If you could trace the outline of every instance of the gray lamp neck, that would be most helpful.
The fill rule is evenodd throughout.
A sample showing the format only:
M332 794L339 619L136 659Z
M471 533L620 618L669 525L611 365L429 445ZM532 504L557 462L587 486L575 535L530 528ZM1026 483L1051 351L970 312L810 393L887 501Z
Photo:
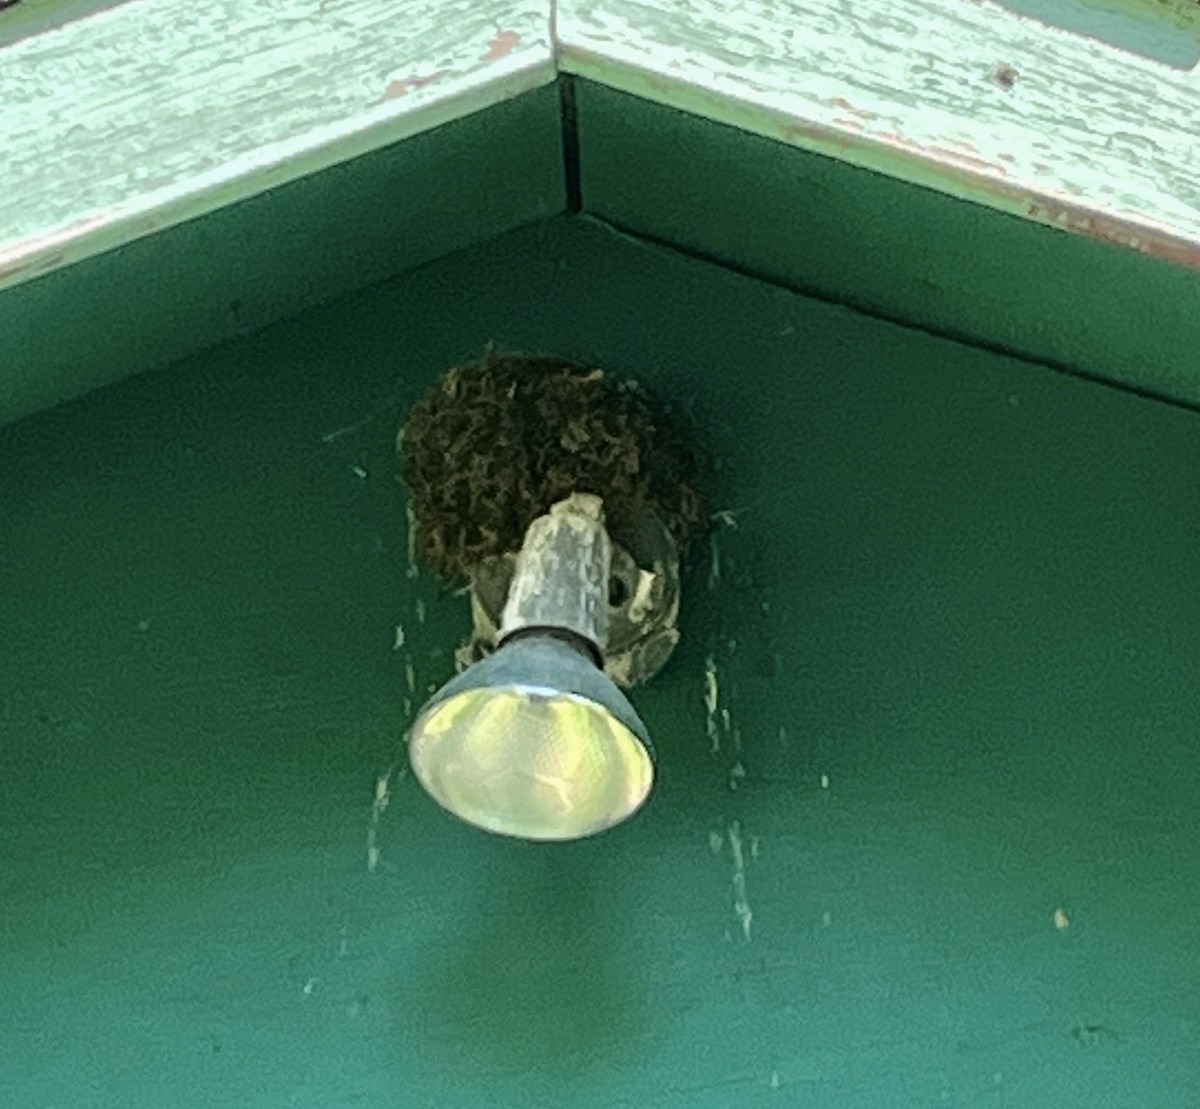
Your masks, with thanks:
M573 493L531 524L526 533L502 615L498 639L500 643L525 629L561 629L588 642L602 660L608 637L608 590L613 548L603 522L602 500L593 494Z

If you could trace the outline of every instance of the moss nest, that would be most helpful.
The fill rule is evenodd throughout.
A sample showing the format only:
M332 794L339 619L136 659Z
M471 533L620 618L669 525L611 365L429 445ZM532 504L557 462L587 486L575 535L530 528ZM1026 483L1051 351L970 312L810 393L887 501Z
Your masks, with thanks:
M699 489L703 456L671 418L667 407L637 383L616 381L601 370L550 357L488 353L477 364L450 369L413 408L398 437L404 481L411 492L416 554L447 582L465 582L473 567L488 557L520 549L529 523L573 491L593 493L603 498L608 530L618 544L642 513L650 509L670 531L682 559L703 518Z

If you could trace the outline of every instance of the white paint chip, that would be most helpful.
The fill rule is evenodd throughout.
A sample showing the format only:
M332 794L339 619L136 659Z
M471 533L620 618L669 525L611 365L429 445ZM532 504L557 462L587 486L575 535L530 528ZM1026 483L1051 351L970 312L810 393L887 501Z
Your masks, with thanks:
M705 702L707 710L710 715L716 714L718 695L717 674L715 660L711 654L706 657L705 680Z
M372 808L367 831L367 870L373 872L378 867L381 855L378 845L378 835L380 820L390 801L390 784L395 767L378 777L375 786Z
M716 715L719 697L717 669L713 655L709 654L706 659L705 668L705 690L704 701L706 709L706 733L709 737L711 753L718 753L720 749L720 736L716 721Z
M753 913L748 900L745 867L745 860L742 845L742 830L740 821L730 822L728 831L733 859L733 872L732 881L734 904L734 911L741 924L744 941L749 942L751 938L751 928Z
M406 575L410 580L416 577L418 572L416 562L416 523L411 501L406 506L407 544L407 564ZM418 620L422 619L419 615Z

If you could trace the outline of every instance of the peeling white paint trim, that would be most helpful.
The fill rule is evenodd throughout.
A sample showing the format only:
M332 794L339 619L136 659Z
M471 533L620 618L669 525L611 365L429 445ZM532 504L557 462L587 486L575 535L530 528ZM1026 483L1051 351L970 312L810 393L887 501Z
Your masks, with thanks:
M131 0L127 3L17 41L0 50L0 289L460 117L555 80L546 0L233 0Z
M560 69L648 99L985 205L1200 267L1200 70L1185 72L1019 15L984 0L737 0L559 0L556 22Z
M0 289L548 84L562 71L979 203L1200 267L1200 70L1186 73L1029 19L981 0L561 0L130 0L0 47Z

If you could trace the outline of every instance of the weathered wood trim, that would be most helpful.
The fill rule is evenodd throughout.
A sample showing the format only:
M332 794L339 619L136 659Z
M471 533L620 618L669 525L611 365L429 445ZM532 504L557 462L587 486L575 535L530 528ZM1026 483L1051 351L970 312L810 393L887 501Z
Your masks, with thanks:
M1200 71L1183 72L1026 18L981 0L741 0L559 0L556 22L560 69L645 98L1008 212L1200 268Z
M559 70L979 203L1197 267L1200 259L1200 72L1186 73L1022 17L982 0L558 0L148 0L127 0L121 5L0 46L0 289L459 117L553 80Z
M21 39L0 49L0 289L473 112L555 79L546 0L183 0L129 0L118 6Z

